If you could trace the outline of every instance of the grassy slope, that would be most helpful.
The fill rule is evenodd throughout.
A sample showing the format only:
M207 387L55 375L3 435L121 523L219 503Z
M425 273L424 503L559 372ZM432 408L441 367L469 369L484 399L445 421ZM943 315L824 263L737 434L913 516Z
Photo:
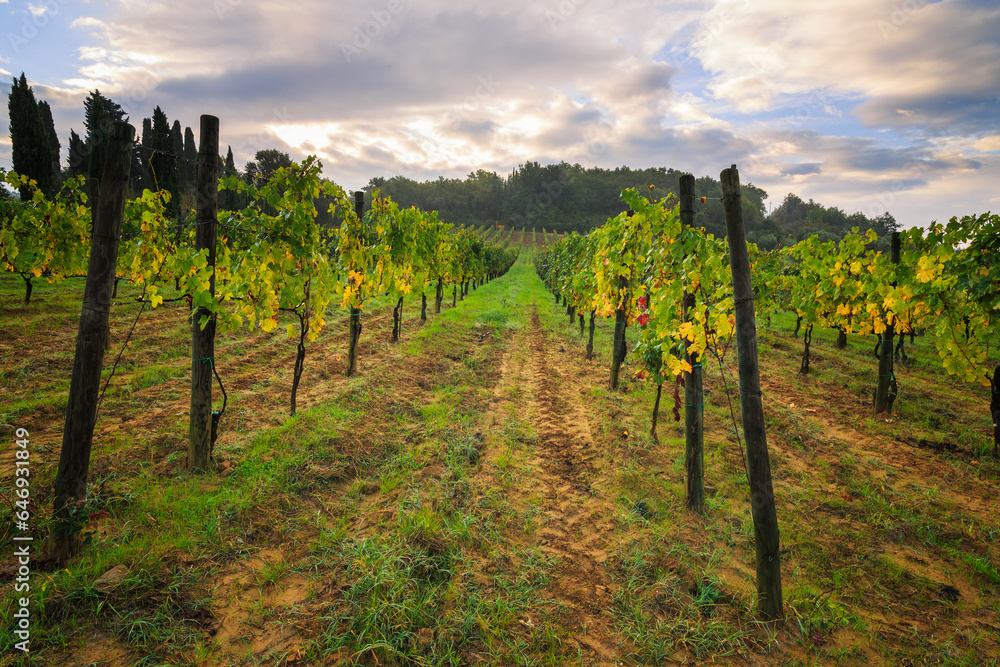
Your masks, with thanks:
M708 660L736 664L997 664L1000 597L997 463L985 454L989 428L984 392L942 378L921 338L914 353L921 365L901 371L897 414L874 420L867 405L876 369L866 341L852 339L849 351L834 351L828 332L816 331L812 375L796 376L799 349L786 317L761 330L763 381L783 549L786 624L768 627L754 621L753 535L739 449L717 363L706 372L708 511L702 518L684 509L683 432L666 418L673 404L665 390L659 443L646 436L653 392L647 386L616 394L605 391L610 325L599 325L596 361L583 361L580 336L523 262L421 327L410 316L401 345L389 345L387 304L375 304L364 331L360 378L342 378L345 318L331 312L329 331L310 349L297 418L286 417L293 345L281 336L236 334L219 345L232 410L216 450L223 472L202 480L184 472L187 324L179 308L144 317L107 396L94 452L91 507L111 514L90 524L94 540L77 561L34 574L32 654L5 654L0 664L608 664L612 662L642 664ZM31 429L38 517L45 513L59 441L75 324L73 285L39 287L30 307L1 307L5 422ZM119 563L130 571L116 587L100 591L94 579ZM122 311L114 353L131 321ZM732 396L736 361L724 364ZM17 293L18 284L4 279L3 294ZM10 647L10 626L4 623L0 639ZM0 617L14 600L7 586ZM3 537L2 568L12 561Z

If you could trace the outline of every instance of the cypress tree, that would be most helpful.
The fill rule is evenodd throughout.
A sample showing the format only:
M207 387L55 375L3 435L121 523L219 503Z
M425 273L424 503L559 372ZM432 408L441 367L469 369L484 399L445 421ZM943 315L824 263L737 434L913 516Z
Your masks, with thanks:
M180 211L181 198L186 189L186 175L182 158L183 156L183 134L181 126L178 120L175 120L171 128L171 151L174 158L175 168L175 176L174 187L169 189L173 194L173 199L176 200L176 210L179 215Z
M84 140L73 130L71 130L68 149L68 170L69 176L86 175L88 170L89 162L89 154Z
M28 85L23 71L20 79L14 78L9 96L8 105L10 123L9 127L12 144L12 166L14 171L36 181L38 188L44 192L49 193L54 185L52 177L52 161L50 144L38 105L35 100L32 89ZM32 197L30 190L26 185L18 189L23 201Z
M193 189L195 185L195 180L197 177L197 149L193 132L190 127L186 127L184 131L184 145L183 149L182 172L185 176L184 181L184 189Z
M132 164L130 170L129 188L132 196L137 196L148 187L148 177L142 147L137 142L132 149Z
M143 118L142 125L142 129L141 144L144 149L150 149L152 144L152 123L151 118ZM147 158L148 160L148 153Z
M88 165L88 174L90 181L90 202L92 209L96 208L100 185L99 181L102 175L104 165L108 135L113 121L129 120L121 106L101 94L96 88L84 101L85 116L84 123L86 130L85 144L89 154Z
M46 101L40 100L38 103L41 119L48 138L51 157L52 181L52 187L53 191L59 187L61 170L60 163L60 153L61 147L54 124L50 106Z
M178 120L174 120L171 130L172 153L177 160L179 175L181 172L180 163L180 159L183 155L183 135L181 126Z
M179 216L180 209L177 167L177 161L174 152L174 142L169 122L164 112L157 106L154 110L152 118L152 128L150 146L152 153L150 160L150 166L155 183L154 187L156 191L165 190L170 191L171 199L167 208L168 214L174 217Z
M142 188L154 191L158 189L153 175L152 166L152 154L151 150L153 133L152 128L152 122L151 118L147 117L142 119L142 132L140 140L136 143L135 148L139 155L139 163L141 164L142 176Z
M228 190L220 190L219 195L219 210L235 210L239 208L237 204L238 200L238 193ZM231 146L227 146L227 152L224 163L223 172L223 176L231 176L238 173L235 167L233 154Z

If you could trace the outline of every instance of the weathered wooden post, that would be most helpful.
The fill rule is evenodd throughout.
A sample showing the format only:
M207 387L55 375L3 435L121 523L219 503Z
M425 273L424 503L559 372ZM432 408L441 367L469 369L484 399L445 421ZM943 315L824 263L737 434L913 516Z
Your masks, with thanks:
M704 511L705 494L704 487L704 468L703 383L702 362L697 353L690 351L690 343L685 340L685 347L692 370L685 374L685 462L688 506L700 514ZM680 177L680 216L682 224L689 229L693 227L694 221L695 177L690 174L685 174ZM685 292L682 305L684 322L688 322L688 310L694 306L694 295Z
M97 415L100 379L106 343L108 339L110 306L131 163L135 130L130 124L116 121L111 127L100 185L101 192L96 206L87 275L81 308L77 340L59 464L54 486L53 527L50 537L49 558L65 560L78 549L82 524L75 516L75 505L86 500L90 458Z
M352 376L356 373L357 365L357 348L362 329L360 308L350 307L349 332L349 343L347 376ZM364 191L355 191L355 214L360 220L363 216L364 210Z
M586 346L587 354L586 359L591 360L594 356L593 352L594 346L595 320L596 313L595 309L590 311L589 326L589 337L587 347Z
M766 439L766 433L760 388L756 330L751 273L742 214L742 204L738 171L734 165L722 172L720 176L726 220L735 303L735 315L742 416L751 499L751 508L755 531L758 608L766 620L783 618L779 540L779 534Z
M1000 365L997 365L990 381L991 385L991 397L990 408L994 429L994 458L1000 458Z
M199 305L195 310L192 326L192 352L188 466L192 471L204 473L210 470L211 463L213 420L212 397L216 319L215 314L204 305ZM197 251L208 250L208 265L214 269L209 279L209 290L214 296L217 235L219 153L219 118L209 115L201 115L196 200L196 223L195 242ZM208 318L204 328L199 325L202 318Z
M886 322L886 327L881 336L879 351L879 372L874 400L874 415L890 411L895 397L894 383L893 354L894 322ZM900 232L892 232L890 247L890 260L892 264L898 265L900 261ZM895 287L896 281L891 284Z
M403 296L400 296L393 310L393 327L391 337L391 342L398 342L401 331L401 321L403 305Z
M610 390L615 391L619 388L621 366L627 353L627 345L625 337L627 322L627 316L625 305L629 283L628 279L623 276L619 276L618 285L618 292L619 306L616 310L616 318L609 384Z

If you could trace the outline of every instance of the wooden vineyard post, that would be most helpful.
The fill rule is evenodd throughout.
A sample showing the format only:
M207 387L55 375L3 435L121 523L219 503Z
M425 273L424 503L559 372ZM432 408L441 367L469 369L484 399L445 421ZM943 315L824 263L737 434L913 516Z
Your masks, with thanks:
M627 315L624 304L629 283L627 278L619 275L618 286L618 297L620 301L620 307L616 309L616 319L614 333L614 342L612 354L610 379L608 385L613 392L618 389L621 364L625 359L627 348L625 337L627 321Z
M893 366L893 352L894 322L887 322L885 330L881 334L879 353L878 377L874 401L874 415L890 411L895 397L895 382ZM890 252L890 260L894 265L898 265L900 261L900 237L899 232L893 232L891 237Z
M595 318L596 314L596 310L591 310L589 320L589 337L587 347L586 346L587 354L586 359L591 360L594 356L593 352L594 346Z
M188 467L194 472L204 473L210 470L210 461L213 447L212 434L213 428L212 391L214 376L214 346L216 326L216 317L205 305L199 305L195 310L192 326L192 336L191 395L190 399ZM214 268L209 280L209 292L214 295L217 233L219 152L219 118L209 115L202 115L200 121L200 139L198 157L196 203L196 250L208 250L208 266ZM209 318L203 329L199 324L202 318Z
M692 370L684 375L685 415L685 462L687 489L687 505L700 514L704 512L705 493L704 488L704 468L703 383L702 362L698 354L689 351L690 343L685 340L685 347ZM694 220L695 177L690 174L685 174L680 177L680 216L682 224L689 228L693 226ZM685 292L682 304L684 322L688 322L688 311L694 304L694 295Z
M391 342L398 342L401 331L401 323L403 304L403 296L400 296L393 310L393 327L392 331Z
M53 526L50 537L49 557L61 561L73 555L79 545L83 521L75 516L76 505L86 500L90 458L99 398L99 387L105 349L109 336L109 314L131 164L135 129L127 123L116 121L111 126L101 181L101 193L94 211L94 221L87 275L82 302L77 340L59 464L54 486Z
M348 367L346 375L349 377L356 373L357 363L357 349L362 327L360 318L362 313L360 308L351 307L349 321L349 336ZM355 213L360 220L363 216L364 210L364 191L355 191Z
M766 620L783 618L779 541L779 534L772 483L760 386L755 317L750 266L747 250L738 170L734 165L720 174L730 253L730 261L735 303L735 319L739 374L739 386L750 491L752 516L755 532L758 609Z
M995 367L991 380L991 397L990 410L993 421L994 433L994 457L1000 460L1000 365Z

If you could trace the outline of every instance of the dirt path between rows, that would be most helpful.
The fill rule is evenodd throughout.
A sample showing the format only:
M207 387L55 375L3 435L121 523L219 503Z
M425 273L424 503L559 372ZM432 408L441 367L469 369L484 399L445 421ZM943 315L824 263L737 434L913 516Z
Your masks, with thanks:
M588 664L615 666L621 658L622 641L613 628L611 597L614 587L604 567L615 522L615 507L602 491L606 487L605 476L594 459L602 458L591 432L585 400L564 350L560 350L543 329L537 311L533 308L529 328L519 334L511 349L523 349L529 357L527 363L518 365L505 358L495 396L500 397L506 387L519 387L523 393L518 405L524 420L530 420L537 438L527 461L531 471L523 477L523 487L511 489L513 495L541 498L536 544L544 553L559 560L553 578L543 595L563 611L559 615L559 623L588 658ZM501 411L503 400L494 409L494 416Z

